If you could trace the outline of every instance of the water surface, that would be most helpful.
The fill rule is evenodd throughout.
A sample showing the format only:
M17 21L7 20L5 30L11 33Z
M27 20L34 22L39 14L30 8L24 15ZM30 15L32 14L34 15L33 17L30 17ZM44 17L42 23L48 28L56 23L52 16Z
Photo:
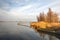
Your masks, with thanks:
M33 29L29 27L28 28L29 24L29 22L21 22L21 24L26 25L28 25L28 26L17 25L17 22L0 22L0 40L60 40L54 36L48 35L43 33L39 33L37 32Z

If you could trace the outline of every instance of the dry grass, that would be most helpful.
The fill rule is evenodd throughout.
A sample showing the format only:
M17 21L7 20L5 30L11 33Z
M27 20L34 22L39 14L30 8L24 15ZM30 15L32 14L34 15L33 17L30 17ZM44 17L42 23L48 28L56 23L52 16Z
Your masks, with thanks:
M60 23L51 23L40 21L42 22L31 22L30 25L32 27L42 28L53 27L60 27Z

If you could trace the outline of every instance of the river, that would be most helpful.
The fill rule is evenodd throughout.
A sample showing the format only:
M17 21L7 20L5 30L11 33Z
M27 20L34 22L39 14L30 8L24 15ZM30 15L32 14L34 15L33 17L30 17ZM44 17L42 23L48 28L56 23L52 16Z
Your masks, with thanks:
M22 22L20 23L24 25L18 25L16 24L19 22L0 22L0 40L60 40L60 39L59 39L54 36L48 35L49 34L40 33L33 29L29 27L29 24L29 22ZM28 25L28 26L23 26L26 25Z

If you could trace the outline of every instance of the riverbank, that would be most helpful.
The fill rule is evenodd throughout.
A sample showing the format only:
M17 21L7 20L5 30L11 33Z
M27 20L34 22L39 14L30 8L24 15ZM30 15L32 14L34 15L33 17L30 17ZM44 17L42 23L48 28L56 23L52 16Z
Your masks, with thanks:
M46 29L45 28L55 27L58 28L56 27L60 28L60 23L58 22L59 23L54 22L50 23L42 21L40 22L30 22L30 26L33 27L42 28Z
M55 37L60 38L60 23L53 23L41 22L31 22L30 25L31 28L35 29L39 32L42 32L50 35L57 36Z

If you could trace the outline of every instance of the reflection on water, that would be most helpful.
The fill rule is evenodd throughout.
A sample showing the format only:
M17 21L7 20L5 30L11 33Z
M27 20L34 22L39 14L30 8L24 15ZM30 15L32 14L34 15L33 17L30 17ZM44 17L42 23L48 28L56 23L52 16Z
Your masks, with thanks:
M24 23L21 22L21 24L25 24L23 25L17 25L17 22L0 22L0 40L59 40L59 39L53 36L48 35L43 33L41 33L29 27L25 26L25 25L29 25L28 21L26 24L26 22Z
M41 40L60 40L54 36L49 35L45 33L37 31L37 29L32 28L38 33L39 33Z
M48 35L43 33L39 33L41 38L43 39L41 40L60 40L55 37L50 35Z

